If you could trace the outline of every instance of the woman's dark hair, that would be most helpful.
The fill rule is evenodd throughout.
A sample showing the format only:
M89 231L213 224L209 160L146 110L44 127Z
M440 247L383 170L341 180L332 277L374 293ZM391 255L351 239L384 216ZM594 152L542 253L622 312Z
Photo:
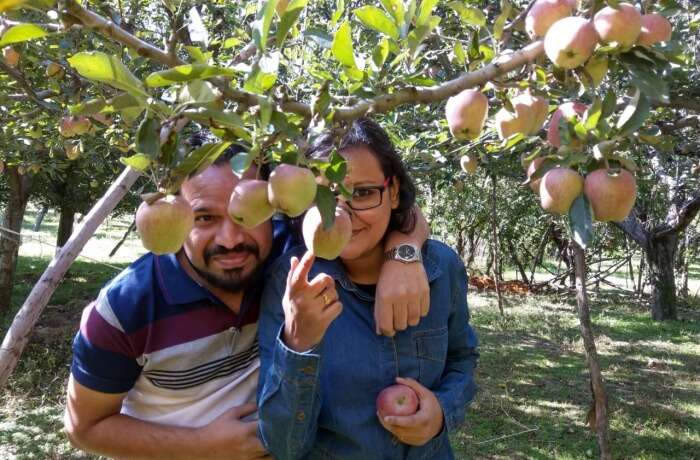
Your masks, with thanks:
M398 207L392 211L388 229L390 231L396 230L405 233L411 232L414 228L416 219L414 209L416 190L414 185L408 174L400 156L396 150L385 130L376 122L368 118L361 118L354 121L347 131L342 136L336 145L336 137L332 132L324 133L315 140L306 152L307 159L326 160L332 153L335 146L340 151L345 149L360 146L368 148L374 155L380 164L385 177L395 177L399 183L399 200Z

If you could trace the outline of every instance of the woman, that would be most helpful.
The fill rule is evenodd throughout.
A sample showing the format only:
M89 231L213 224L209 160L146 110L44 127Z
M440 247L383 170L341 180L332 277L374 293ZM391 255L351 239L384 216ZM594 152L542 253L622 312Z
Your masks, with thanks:
M373 321L374 289L385 257L382 241L391 230L411 231L415 190L397 153L383 129L368 118L355 122L340 141L339 152L348 162L347 185L353 188L353 198L342 205L350 212L353 231L351 241L335 261L316 260L301 247L277 260L271 268L262 304L259 332L261 355L261 374L258 392L261 438L272 455L280 459L312 458L375 459L441 459L453 457L447 434L458 427L475 392L473 373L478 358L476 337L468 322L465 268L456 253L442 243L429 239L422 250L422 259L430 284L430 311L419 323L390 337L376 335ZM374 400L383 389L398 382L411 387L419 398L419 410L413 415L379 417ZM310 152L312 158L326 158L334 148L333 139L328 135L315 143Z

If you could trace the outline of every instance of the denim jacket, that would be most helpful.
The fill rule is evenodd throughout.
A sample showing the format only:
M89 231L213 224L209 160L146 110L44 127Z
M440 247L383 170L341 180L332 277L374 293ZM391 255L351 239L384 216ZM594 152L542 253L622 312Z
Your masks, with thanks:
M374 298L354 285L347 275L339 259L332 261L316 259L308 279L325 272L335 279L343 311L330 325L321 342L309 352L297 353L286 347L281 338L284 317L282 302L291 255L302 256L305 248L297 248L279 259L271 266L263 296L259 326L261 369L258 394L260 436L269 452L277 459L448 459L453 457L447 434L458 428L476 391L473 374L478 359L476 335L468 323L469 315L466 299L467 281L464 265L454 251L440 242L429 240L423 247L424 264L430 285L430 312L418 325L399 332L392 338L376 335L373 312ZM404 445L380 424L376 414L376 397L382 389L395 383L396 376L414 378L435 393L444 413L443 431L423 446Z

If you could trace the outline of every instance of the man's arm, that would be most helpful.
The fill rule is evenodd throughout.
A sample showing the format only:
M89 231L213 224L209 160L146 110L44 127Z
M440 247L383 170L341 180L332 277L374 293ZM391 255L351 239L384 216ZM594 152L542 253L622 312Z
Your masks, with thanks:
M68 385L67 406L65 416L65 430L72 444L80 449L110 457L164 459L219 458L250 459L268 458L257 436L257 422L241 422L241 418L255 411L255 404L250 404L233 408L209 424L201 428L187 428L162 425L139 420L119 413L126 393L117 394L101 393L79 384L71 375Z
M411 263L407 264L397 261L387 261L383 264L377 286L374 315L377 334L393 336L396 332L418 324L421 317L426 316L429 310L429 286L426 274L422 263ZM421 248L429 236L430 229L426 219L419 208L415 206L416 223L413 231L407 234L396 231L389 233L385 241L385 252L401 244L409 244Z

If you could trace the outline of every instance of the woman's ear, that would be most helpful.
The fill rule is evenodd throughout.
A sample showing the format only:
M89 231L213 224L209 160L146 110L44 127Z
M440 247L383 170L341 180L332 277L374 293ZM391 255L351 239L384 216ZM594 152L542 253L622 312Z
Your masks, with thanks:
M396 209L399 204L399 200L400 182L396 176L393 176L390 183L389 188L390 197L391 203L391 208Z

